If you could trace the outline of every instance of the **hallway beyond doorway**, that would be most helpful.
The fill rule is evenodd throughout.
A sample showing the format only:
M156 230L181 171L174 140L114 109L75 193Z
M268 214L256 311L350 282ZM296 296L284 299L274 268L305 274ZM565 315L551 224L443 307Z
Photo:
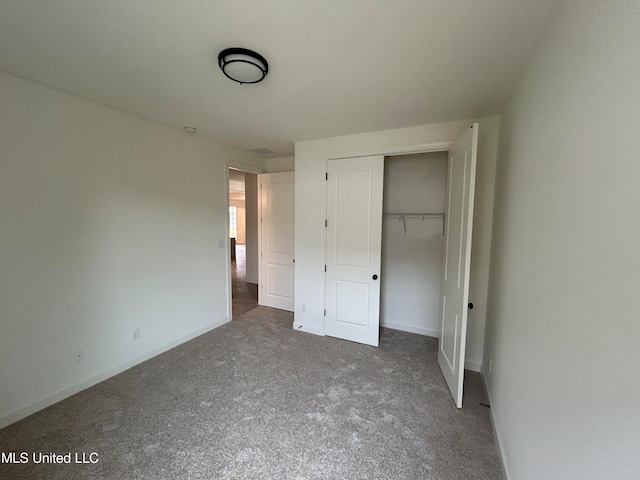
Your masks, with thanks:
M236 252L235 259L231 261L232 283L232 314L234 319L258 306L258 285L253 283L246 282L246 245L235 245Z

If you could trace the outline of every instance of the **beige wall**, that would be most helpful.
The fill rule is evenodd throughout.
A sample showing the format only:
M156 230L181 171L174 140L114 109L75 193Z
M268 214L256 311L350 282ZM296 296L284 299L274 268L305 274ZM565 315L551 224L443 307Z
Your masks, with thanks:
M225 181L227 160L262 168L262 161L246 153L224 148L204 140L7 75L0 73L0 266L0 427L31 413L228 320L229 313ZM85 360L75 363L75 353L83 350ZM132 341L133 329L140 329L140 340Z
M640 43L640 3L636 1L559 0L503 114L496 191L495 223L484 369L491 398L491 406L510 478L520 480L640 479L640 218Z

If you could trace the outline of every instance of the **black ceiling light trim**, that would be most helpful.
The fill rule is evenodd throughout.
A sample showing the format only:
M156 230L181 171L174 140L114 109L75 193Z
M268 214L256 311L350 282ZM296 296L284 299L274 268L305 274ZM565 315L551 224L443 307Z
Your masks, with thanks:
M264 79L268 72L268 62L263 56L249 49L241 48L227 48L220 52L218 56L218 62L219 66L223 72L228 78L241 84L251 84L258 83Z

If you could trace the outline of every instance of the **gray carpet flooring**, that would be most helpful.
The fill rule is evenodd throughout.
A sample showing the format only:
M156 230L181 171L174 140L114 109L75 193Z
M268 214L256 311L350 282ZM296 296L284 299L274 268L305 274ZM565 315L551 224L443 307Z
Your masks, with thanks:
M260 306L221 327L1 430L0 450L4 452L98 452L99 462L85 465L0 464L1 479L383 479L502 479L487 407L479 374L466 375L464 409L456 410L436 362L437 340L383 328L379 348L292 331L292 314Z

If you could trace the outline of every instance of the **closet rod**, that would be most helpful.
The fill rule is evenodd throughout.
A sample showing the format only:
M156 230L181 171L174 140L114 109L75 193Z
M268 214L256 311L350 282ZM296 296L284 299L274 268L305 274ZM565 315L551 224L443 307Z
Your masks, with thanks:
M428 213L383 213L383 216L397 216L400 221L402 221L404 229L405 237L407 233L405 217L415 217L419 218L422 217L423 221L427 217L442 217L443 221L443 235L445 235L445 213L440 213L430 212Z
M383 213L384 216L404 216L402 217L411 216L421 217L434 216L439 216L444 217L445 213L438 213L434 212L424 213L417 213L411 212L413 213Z

